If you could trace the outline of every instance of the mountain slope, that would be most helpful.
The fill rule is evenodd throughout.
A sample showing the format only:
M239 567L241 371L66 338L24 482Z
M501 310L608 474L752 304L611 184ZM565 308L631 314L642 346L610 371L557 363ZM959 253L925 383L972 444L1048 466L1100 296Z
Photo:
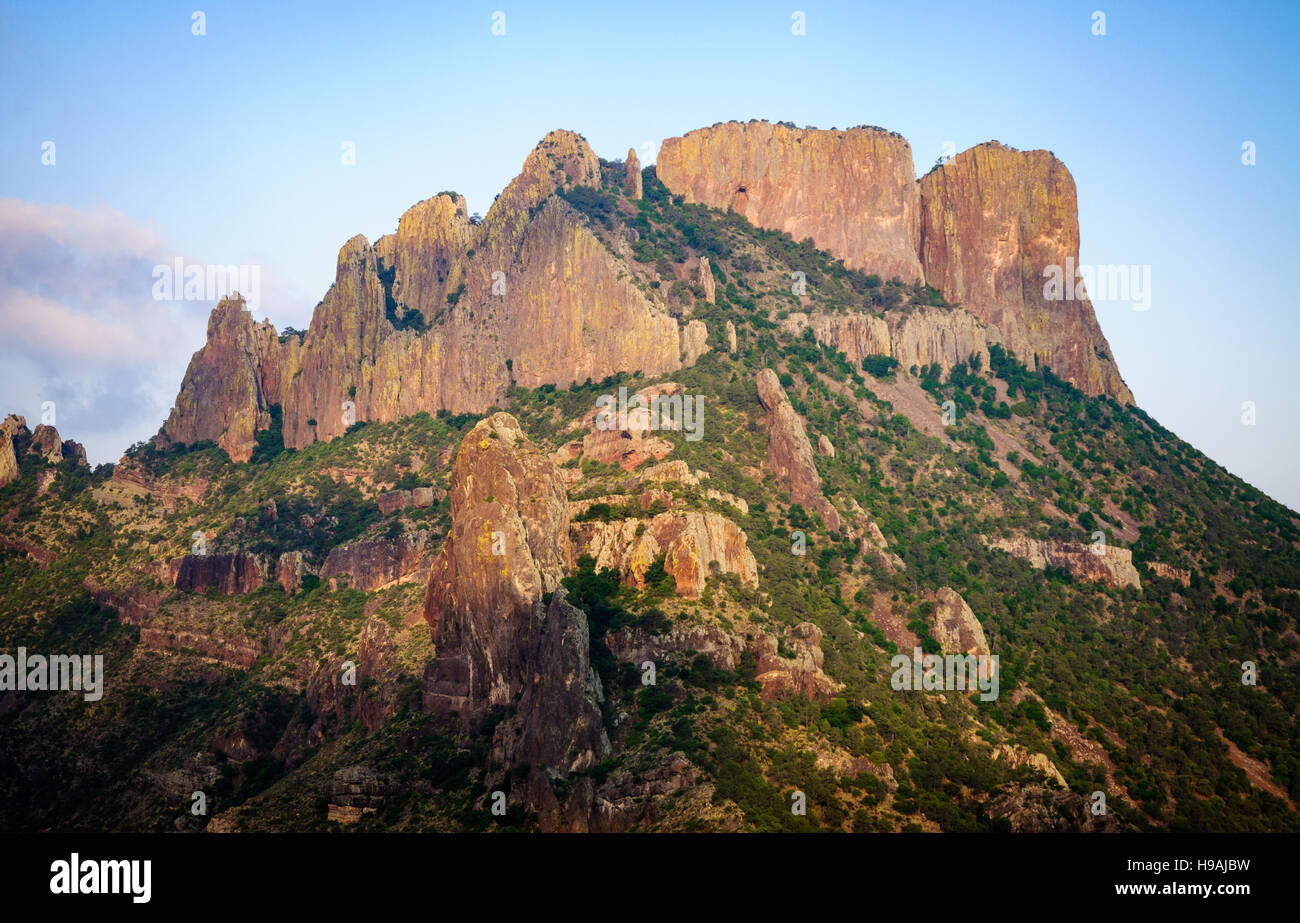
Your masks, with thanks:
M574 135L551 136L477 229L454 196L438 196L408 211L395 238L348 243L337 282L302 340L268 335L232 300L213 312L217 330L181 392L216 396L178 406L164 437L95 472L27 449L34 437L12 425L16 480L0 489L0 650L106 653L106 694L96 703L71 693L0 693L0 828L174 830L481 830L504 826L548 830L1297 830L1300 520L1114 395L1084 393L1043 365L1023 365L1005 332L920 282L879 278L739 215L675 197L648 167L637 198L621 164L596 161ZM900 688L892 658L916 649L998 655L998 694ZM634 409L622 428L603 428L599 409L622 388L683 408L666 429ZM487 318L492 266L507 265L508 300ZM352 399L356 422L322 416ZM208 815L191 813L193 791L206 793ZM216 374L237 385L221 393L204 385Z

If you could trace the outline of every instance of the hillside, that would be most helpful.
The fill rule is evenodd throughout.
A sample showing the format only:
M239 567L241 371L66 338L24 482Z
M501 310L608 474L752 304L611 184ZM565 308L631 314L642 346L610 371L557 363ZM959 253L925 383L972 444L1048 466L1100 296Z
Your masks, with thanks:
M982 145L916 182L906 141L872 128L783 138L784 126L730 123L667 142L658 169L597 158L579 134L549 134L480 224L452 192L413 206L392 236L343 245L337 279L302 336L257 323L235 296L220 303L160 436L92 472L72 444L10 416L0 438L0 630L0 650L105 655L104 695L0 691L0 830L455 830L1300 831L1300 518L1180 440L1133 404L1086 299L1064 305L1021 298L1021 278L976 284L1007 245L981 200L993 175L1029 203L1012 218L1025 278L1078 249L1073 180L1053 156ZM900 688L893 657L915 652L998 657L996 693ZM881 188L847 201L888 215L809 224L793 203L838 199L817 158L861 158ZM635 411L611 430L599 411L621 392L683 409L668 428Z

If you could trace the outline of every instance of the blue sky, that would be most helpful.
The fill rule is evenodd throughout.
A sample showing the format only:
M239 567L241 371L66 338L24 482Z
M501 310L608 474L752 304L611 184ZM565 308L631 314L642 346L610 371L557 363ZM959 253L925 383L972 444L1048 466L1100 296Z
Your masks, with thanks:
M149 304L150 266L178 255L205 262L262 266L261 316L301 328L331 281L338 246L358 231L375 240L414 202L447 188L467 195L471 210L484 212L536 142L554 127L578 130L608 159L719 120L761 118L825 127L876 124L904 134L922 174L950 141L958 151L987 139L1054 151L1071 169L1078 187L1083 263L1151 266L1151 309L1098 300L1096 310L1123 374L1144 410L1231 470L1294 508L1300 507L1300 432L1288 404L1300 323L1287 291L1298 242L1297 4L1087 3L564 3L263 4L259 3L0 4L0 407L39 419L42 400L56 400L63 435L84 440L94 461L110 460L161 424L190 354L201 344L209 303ZM356 166L341 165L342 142L355 143ZM56 142L56 165L41 164L42 143ZM1244 401L1256 402L1256 425L1241 425ZM191 34L194 9L206 14L206 35ZM1106 35L1091 34L1096 9L1106 12ZM806 35L791 34L793 11L805 13ZM1244 141L1255 142L1257 164L1242 165ZM505 35L492 35L492 14L505 12Z

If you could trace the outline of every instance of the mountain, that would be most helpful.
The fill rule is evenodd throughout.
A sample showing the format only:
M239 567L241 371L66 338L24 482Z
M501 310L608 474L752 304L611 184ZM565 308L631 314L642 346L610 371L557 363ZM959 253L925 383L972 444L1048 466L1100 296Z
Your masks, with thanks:
M1297 831L1300 788L1300 519L1171 434L1134 404L1088 302L1043 297L1043 273L1079 256L1074 181L1052 154L981 144L916 180L907 141L877 128L824 131L750 121L717 125L665 142L656 166L601 160L575 132L548 134L480 222L451 191L416 204L374 245L358 235L340 249L336 279L303 333L256 322L237 295L219 303L160 434L92 473L74 444L12 416L0 428L0 652L104 655L103 696L13 688L17 667L0 666L0 829L196 831L375 830Z

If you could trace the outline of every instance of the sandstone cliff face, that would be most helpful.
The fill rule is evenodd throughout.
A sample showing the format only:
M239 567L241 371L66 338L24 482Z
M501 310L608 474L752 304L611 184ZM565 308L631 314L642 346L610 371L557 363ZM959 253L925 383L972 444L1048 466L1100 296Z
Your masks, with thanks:
M856 269L910 282L921 281L919 253L920 201L909 143L900 136L876 129L858 128L842 131L802 130L765 122L728 122L663 141L656 165L657 175L671 192L684 196L686 201L734 211L758 226L788 232L796 240L809 238Z
M735 523L718 513L690 511L661 513L648 521L632 519L615 522L576 522L571 529L579 554L588 554L595 558L597 569L611 568L619 571L629 583L643 588L645 571L660 553L665 555L664 569L674 577L677 595L691 598L699 598L710 573L733 573L739 575L742 583L751 587L758 587L757 563L747 544L747 536Z
M902 370L938 363L945 371L975 355L987 369L989 363L989 345L1002 342L998 328L984 324L965 311L927 307L907 313L887 312L883 318L871 314L818 312L811 315L795 311L781 321L782 328L796 337L810 325L818 342L843 352L848 360L856 366L868 355L885 355L896 358Z
M536 599L555 589L573 560L569 529L569 514L563 486L550 459L531 444L511 415L500 412L478 423L461 443L450 478L451 531L430 573L424 614L433 631L438 657L425 676L425 704L430 710L472 713L490 705L507 704L524 689L524 667Z
M209 318L206 344L192 356L174 406L163 429L166 439L187 445L202 440L213 440L237 462L248 461L255 446L255 432L270 426L269 407L280 401L285 378L293 374L299 343L294 336L281 345L271 324L255 324L240 295L222 298Z
M810 510L818 512L829 530L839 532L842 525L841 516L821 492L821 480L815 465L812 447L807 437L803 421L792 407L775 372L764 368L757 376L759 398L768 415L769 444L767 454L767 465L789 490L793 501Z
M998 326L1009 349L1028 365L1043 364L1088 394L1110 394L1122 402L1133 403L1132 394L1122 380L1086 295L1073 300L1050 300L1044 296L1047 266L1078 265L1079 234L1075 183L1067 168L1048 151L1016 151L989 141L961 153L921 179L921 255L926 281L984 322Z
M1132 550L1107 545L1102 554L1095 554L1090 544L1042 541L1021 537L1013 537L985 542L990 546L1027 561L1037 570L1050 566L1064 568L1076 577L1104 583L1113 587L1127 587L1140 588L1140 578L1132 562Z

